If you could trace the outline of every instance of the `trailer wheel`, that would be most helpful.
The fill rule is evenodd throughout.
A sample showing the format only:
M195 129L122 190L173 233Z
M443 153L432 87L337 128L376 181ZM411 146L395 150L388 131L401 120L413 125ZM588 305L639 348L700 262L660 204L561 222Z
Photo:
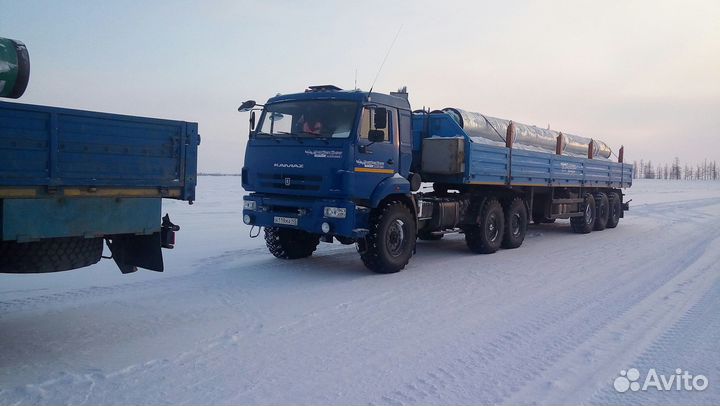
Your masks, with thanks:
M595 200L591 193L584 196L584 201L582 205L583 216L572 217L570 220L572 231L576 233L585 234L590 233L593 229L596 217Z
M594 225L594 230L599 231L603 231L606 227L608 222L609 212L609 204L608 197L604 192L599 192L594 195L596 206L596 217Z
M504 227L504 216L502 207L496 198L492 198L487 200L483 206L479 216L477 224L469 227L465 229L465 239L468 247L473 253L488 254L496 252L502 244Z
M265 240L269 251L276 257L282 259L297 259L309 257L315 251L320 239L319 235L306 232L302 230L276 227L265 227Z
M613 228L617 227L620 219L620 215L622 210L622 206L621 199L618 193L614 192L609 194L609 213L608 217L607 228Z
M64 271L84 267L97 263L101 259L103 248L103 238L68 237L66 238L56 238L31 242L20 243L12 241L0 242L0 273L40 273Z
M514 198L505 210L505 231L501 247L511 249L516 248L522 245L526 234L528 223L527 210L523 199L519 198Z
M383 207L373 210L369 224L369 231L365 238L358 245L362 260L366 267L377 273L389 274L401 271L408 263L414 252L417 233L415 219L409 208L399 201L393 201Z

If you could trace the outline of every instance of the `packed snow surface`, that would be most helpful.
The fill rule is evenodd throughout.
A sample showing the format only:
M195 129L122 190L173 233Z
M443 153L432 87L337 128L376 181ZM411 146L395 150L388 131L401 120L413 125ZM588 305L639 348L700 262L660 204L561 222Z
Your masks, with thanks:
M466 248L462 235L451 235L438 242L418 242L417 252L403 273L377 276L364 268L353 246L322 244L312 258L293 261L277 260L266 251L262 238L250 239L241 219L242 191L239 177L201 177L196 205L167 201L164 208L181 227L175 251L165 250L166 272L121 275L110 260L82 270L40 275L0 275L0 404L461 404L499 403L720 404L720 182L638 181L628 192L632 207L617 229L582 235L572 234L567 221L531 227L522 248L475 256ZM652 368L669 377L678 368L709 379L704 391L615 391L613 383L621 371L636 367L643 376Z

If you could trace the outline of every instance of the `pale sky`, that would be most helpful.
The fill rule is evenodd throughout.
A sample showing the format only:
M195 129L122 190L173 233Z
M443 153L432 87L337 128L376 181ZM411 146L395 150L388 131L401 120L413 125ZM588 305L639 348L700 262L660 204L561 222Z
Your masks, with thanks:
M615 150L624 143L628 160L644 158L669 163L675 155L690 163L706 158L720 160L720 1L535 1L481 2L395 1L56 1L0 0L0 36L21 40L29 47L32 69L29 87L21 102L199 122L202 141L199 168L203 171L240 172L247 135L247 114L237 113L237 106L247 98L261 102L278 93L298 92L313 84L331 84L353 89L356 68L359 87L367 90L399 26L403 27L374 89L385 93L407 84L413 108L454 107L603 140Z

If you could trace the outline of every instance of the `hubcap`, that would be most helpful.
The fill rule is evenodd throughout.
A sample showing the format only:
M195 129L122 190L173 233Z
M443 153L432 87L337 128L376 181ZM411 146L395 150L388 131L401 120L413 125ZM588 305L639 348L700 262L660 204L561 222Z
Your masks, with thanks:
M521 229L520 225L521 221L520 214L515 212L511 219L511 232L513 236L518 236L520 233L520 229Z
M593 218L593 214L591 208L592 207L588 204L586 205L585 214L585 220L587 224L590 224L592 222Z
M495 215L492 215L488 217L488 226L487 230L488 234L488 238L490 241L494 241L498 238L499 232L498 224L497 223L497 219Z
M405 240L405 229L404 231L405 223L399 219L395 219L390 225L387 234L386 240L388 251L392 257L396 257L402 254L404 246Z

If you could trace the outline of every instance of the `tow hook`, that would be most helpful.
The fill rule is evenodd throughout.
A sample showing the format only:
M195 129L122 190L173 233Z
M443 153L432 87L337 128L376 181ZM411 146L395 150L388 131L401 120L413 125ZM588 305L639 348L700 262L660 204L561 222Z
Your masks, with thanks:
M169 214L167 214L162 218L161 231L161 246L164 248L173 249L175 244L175 232L180 230L180 226L176 225L170 221Z

